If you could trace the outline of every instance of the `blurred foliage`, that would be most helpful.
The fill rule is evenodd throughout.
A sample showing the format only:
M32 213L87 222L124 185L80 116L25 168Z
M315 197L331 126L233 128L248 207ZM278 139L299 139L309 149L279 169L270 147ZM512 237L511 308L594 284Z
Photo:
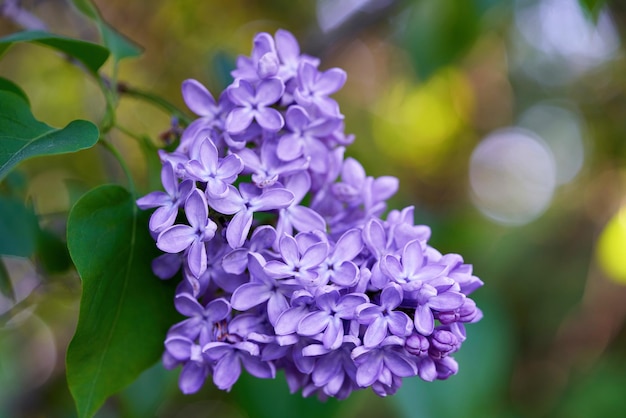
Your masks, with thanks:
M416 204L416 221L432 226L432 244L443 252L461 253L486 285L475 296L486 317L468 328L469 339L457 355L461 372L447 381L430 384L410 379L396 396L382 399L369 392L355 393L349 400L321 402L289 394L283 376L271 382L243 376L230 393L222 393L209 384L193 397L179 394L176 371L165 371L159 363L147 370L132 384L104 404L97 417L187 416L262 417L572 417L620 417L626 409L623 393L626 371L625 290L626 231L623 220L626 194L626 63L624 52L626 5L621 1L585 0L445 0L363 1L363 7L326 32L320 29L318 8L329 2L235 0L231 1L96 1L97 11L83 1L25 0L17 3L49 28L38 40L71 55L75 47L90 48L102 38L117 58L106 63L98 51L86 65L93 70L117 71L120 83L137 94L120 94L116 128L109 132L110 141L124 154L139 192L153 190L159 183L155 151L173 138L170 106L184 108L178 87L185 78L197 78L216 93L229 82L229 72L238 55L249 53L254 32L287 28L301 40L302 51L322 55L322 67L340 66L348 72L348 82L338 96L348 131L356 134L356 141L348 150L373 175L399 176L401 191L391 202L394 207ZM0 183L0 253L19 257L1 257L0 279L0 416L21 417L37 416L70 417L76 414L66 382L64 356L77 322L80 282L64 250L65 217L84 191L110 180L124 184L124 173L101 147L73 155L26 160ZM524 226L510 227L483 216L473 204L469 174L471 153L483 137L504 127L516 126L526 110L546 100L575 109L583 129L585 163L573 180L555 189L547 212ZM12 45L0 62L0 89L28 99L31 113L51 126L64 126L74 119L102 120L108 110L97 83L52 50L6 38L24 29L14 18L0 17L1 48ZM561 25L546 29L538 17L535 22L521 21L528 11L559 16L578 10L590 25L612 25L618 48L600 60L600 43L585 51L560 41L585 30ZM169 101L148 107L140 96L148 92ZM67 43L63 36L82 38L85 43ZM136 56L142 47L144 55L115 64L116 59Z

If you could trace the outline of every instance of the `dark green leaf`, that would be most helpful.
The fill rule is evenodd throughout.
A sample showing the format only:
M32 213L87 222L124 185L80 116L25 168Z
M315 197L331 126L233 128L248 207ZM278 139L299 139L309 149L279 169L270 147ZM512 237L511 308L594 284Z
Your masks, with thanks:
M29 102L29 100L25 92L17 85L11 81L5 78L0 77L0 90L2 90L12 92L16 94L22 98L27 102Z
M71 265L69 254L66 243L52 232L46 229L42 229L38 231L36 244L37 250L37 256L44 270L49 273L58 273L63 272L69 269Z
M598 19L599 14L606 2L606 0L579 0L579 3L584 12L595 21Z
M6 268L4 262L0 256L0 293L11 300L15 302L15 294L10 277Z
M454 0L440 0L438 1L430 1L416 2L409 17L408 26L403 39L419 75L425 79L429 77L440 68L451 64L460 58L475 41L479 35L484 14L497 5L509 3L511 0L468 0L459 2Z
M9 35L0 39L0 57L4 54L9 47L18 42L27 42L36 43L51 47L63 52L75 58L83 63L87 69L95 74L108 58L109 52L106 48L100 45L42 31L24 31Z
M20 201L3 197L0 197L0 254L24 257L28 257L32 255L35 249L37 230L38 227L36 215Z
M99 135L97 127L91 122L80 120L73 121L62 129L55 129L35 119L32 115L27 101L14 93L6 91L0 91L0 180L19 162L28 158L45 155L52 155L73 152L92 147L97 142Z
M71 211L68 222L68 245L71 257L82 279L83 287L78 326L67 352L67 379L80 417L92 416L108 397L128 385L161 356L166 332L170 325L178 318L173 307L174 287L156 278L151 271L151 260L158 254L147 227L148 215L138 210L130 193L120 186L106 185L92 190L79 200Z
M142 48L138 46L133 42L117 31L104 21L95 5L89 0L73 0L74 5L85 15L94 21L97 25L102 37L103 42L111 52L115 59L118 61L124 58L141 56L142 52Z
M0 185L0 189L4 195L20 198L25 201L28 185L29 187L28 180L24 173L19 171L12 171L6 176Z

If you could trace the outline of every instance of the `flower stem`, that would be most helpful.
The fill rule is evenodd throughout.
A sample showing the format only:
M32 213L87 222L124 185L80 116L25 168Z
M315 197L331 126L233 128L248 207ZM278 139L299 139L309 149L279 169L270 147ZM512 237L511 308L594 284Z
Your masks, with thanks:
M191 122L190 118L180 109L175 105L163 98L159 96L130 86L121 82L118 85L118 92L125 95L148 102L160 108L166 112L175 116L184 124L187 125Z

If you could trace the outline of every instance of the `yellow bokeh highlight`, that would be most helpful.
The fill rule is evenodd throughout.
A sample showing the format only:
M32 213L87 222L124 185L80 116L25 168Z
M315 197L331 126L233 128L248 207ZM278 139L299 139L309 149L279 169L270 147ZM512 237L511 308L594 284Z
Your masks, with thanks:
M626 206L624 206L606 225L599 238L597 249L597 257L599 264L609 278L621 284L626 284Z
M375 109L376 116L373 120L373 133L378 148L392 159L409 164L424 172L429 172L435 170L448 152L453 150L456 138L466 126L473 109L474 101L472 88L463 73L455 69L447 68L440 71L423 84L416 84L406 80L398 80L381 99Z

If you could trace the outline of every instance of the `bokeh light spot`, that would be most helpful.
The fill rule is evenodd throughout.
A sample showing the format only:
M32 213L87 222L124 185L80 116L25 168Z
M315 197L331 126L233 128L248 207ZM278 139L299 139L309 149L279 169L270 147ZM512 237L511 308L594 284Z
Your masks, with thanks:
M541 139L529 131L515 128L510 128L494 132L482 141L473 151L470 162L470 183L473 201L476 206L485 216L499 223L514 225L526 224L541 215L550 204L556 185L556 168L554 158L550 150Z
M586 16L577 0L544 0L538 1L516 0L515 21L520 36L517 40L519 65L534 78L543 83L550 84L564 84L592 69L601 65L614 58L619 48L619 39L615 25L606 8L599 13L598 20L594 22ZM525 50L524 43L536 52Z
M473 107L473 92L465 75L458 70L446 69L436 74L425 83L420 85L413 85L405 80L397 82L381 100L375 110L378 117L373 120L374 137L379 149L393 159L410 165L421 172L430 172L438 167L455 144L456 137L466 126Z
M597 250L597 258L600 266L609 278L621 284L626 284L626 207L623 207L606 225L599 238Z
M538 134L546 143L550 147L555 159L557 174L557 184L561 185L570 182L579 172L583 166L585 155L585 145L583 137L583 127L580 117L572 111L565 108L549 104L539 104L533 106L523 113L518 124L520 127L528 129Z

